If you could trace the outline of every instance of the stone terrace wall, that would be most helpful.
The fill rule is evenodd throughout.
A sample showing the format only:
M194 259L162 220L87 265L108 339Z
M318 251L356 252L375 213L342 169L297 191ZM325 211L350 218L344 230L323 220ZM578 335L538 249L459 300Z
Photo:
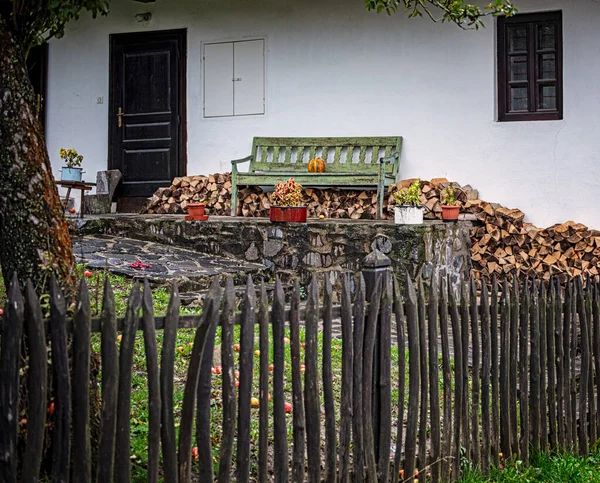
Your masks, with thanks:
M417 226L402 226L387 222L348 220L310 220L305 224L288 223L275 224L263 219L244 219L224 217L211 217L207 222L185 222L181 216L159 215L118 215L108 217L90 218L79 222L78 231L83 234L105 234L129 237L176 245L201 252L266 264L272 274L278 273L285 283L298 273L302 284L308 283L313 273L331 272L349 270L354 272L362 268L362 260L375 247L390 257L397 276L409 270L411 278L421 274L428 280L435 272L441 276L449 275L454 282L461 276L468 275L470 268L470 222L446 223L436 221ZM334 286L338 283L337 277L331 275Z

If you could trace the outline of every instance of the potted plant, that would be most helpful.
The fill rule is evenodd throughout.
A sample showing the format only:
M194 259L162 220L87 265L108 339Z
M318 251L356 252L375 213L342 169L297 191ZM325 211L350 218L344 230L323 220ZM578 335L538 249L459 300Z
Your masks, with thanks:
M65 166L61 170L61 181L67 181L82 182L82 172L81 164L83 160L83 156L77 153L75 149L70 148L66 149L61 147L60 152L60 157L64 162Z
M442 192L442 201L441 205L442 211L442 219L445 221L457 221L458 219L460 207L456 202L455 193L455 188L451 182Z
M295 182L294 178L290 178L287 182L278 181L275 187L273 198L275 204L270 207L270 220L273 222L306 222L307 216L307 207L301 206L302 200L302 187L299 183Z
M185 217L185 220L190 221L205 221L208 219L208 215L205 214L205 209L207 205L206 201L204 199L203 201L193 202L187 202L186 207L188 211L188 216Z
M395 211L395 224L423 224L423 208L420 199L421 194L420 183L420 179L416 179L408 188L404 188L395 192L394 197L396 202Z

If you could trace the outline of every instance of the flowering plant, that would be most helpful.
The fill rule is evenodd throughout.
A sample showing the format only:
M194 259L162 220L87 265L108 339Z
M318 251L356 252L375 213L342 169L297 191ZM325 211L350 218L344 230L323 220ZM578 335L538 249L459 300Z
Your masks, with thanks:
M416 179L408 188L404 188L395 192L394 197L397 205L404 206L421 206L420 198L421 194L420 183L420 179Z
M296 206L301 206L302 198L302 187L299 183L295 182L294 178L291 178L285 182L278 181L275 187L274 197L275 205L287 207Z
M66 168L80 167L83 160L83 156L78 154L76 150L71 148L66 149L61 147L60 152L60 158L65 161Z

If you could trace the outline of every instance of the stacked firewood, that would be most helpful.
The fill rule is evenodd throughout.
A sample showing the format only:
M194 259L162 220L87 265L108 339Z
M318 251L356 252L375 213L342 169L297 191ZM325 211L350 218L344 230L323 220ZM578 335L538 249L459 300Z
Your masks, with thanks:
M231 210L231 173L204 176L192 176L178 177L174 179L171 186L167 188L159 188L150 199L144 211L150 214L180 214L187 213L187 206L188 202L206 203L209 208L208 212L213 215L229 215Z
M585 225L569 221L543 229L523 221L525 214L519 210L507 208L480 200L466 202L465 210L475 214L481 225L473 229L471 256L475 277L489 281L493 274L500 278L508 274L530 274L548 281L553 275L564 281L571 277L583 275L597 276L599 272L600 258L600 231L588 229Z

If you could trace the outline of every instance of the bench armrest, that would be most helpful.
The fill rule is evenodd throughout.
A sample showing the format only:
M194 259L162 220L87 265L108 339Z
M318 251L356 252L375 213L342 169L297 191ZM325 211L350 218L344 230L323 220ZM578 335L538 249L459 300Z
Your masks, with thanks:
M240 164L246 162L251 161L253 157L253 155L250 155L244 158L235 160L231 160L231 164L234 165Z
M390 156L380 158L379 162L383 164L384 163L395 163L397 160L399 156L399 153L396 153Z

